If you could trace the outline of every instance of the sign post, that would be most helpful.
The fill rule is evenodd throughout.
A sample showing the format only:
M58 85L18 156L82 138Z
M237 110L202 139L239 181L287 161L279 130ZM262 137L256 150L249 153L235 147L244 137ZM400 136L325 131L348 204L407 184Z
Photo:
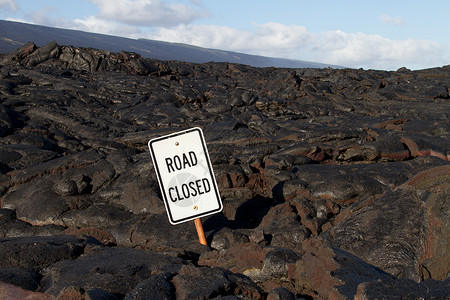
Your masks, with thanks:
M203 227L200 218L195 218L194 221L196 228L200 244L207 245L206 237L204 233Z
M155 170L170 223L174 225L195 219L195 223L200 242L206 245L206 241L200 219L202 217L217 213L221 211L223 207L206 146L202 130L197 127L153 139L148 142L150 152Z

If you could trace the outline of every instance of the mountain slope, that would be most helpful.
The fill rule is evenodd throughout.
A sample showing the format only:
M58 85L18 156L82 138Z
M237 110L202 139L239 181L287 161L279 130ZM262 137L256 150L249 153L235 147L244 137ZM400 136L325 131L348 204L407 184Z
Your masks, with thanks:
M177 43L173 43L144 39L133 39L101 34L91 33L75 30L63 29L30 24L0 20L0 53L7 53L16 49L29 41L33 41L36 45L41 46L54 41L61 45L71 45L77 47L89 47L107 50L112 52L129 51L138 53L146 58L152 58L162 60L176 60L196 63L213 62L223 62L238 63L258 67L269 67L306 68L313 68L340 67L327 64L287 59L275 58L205 48Z

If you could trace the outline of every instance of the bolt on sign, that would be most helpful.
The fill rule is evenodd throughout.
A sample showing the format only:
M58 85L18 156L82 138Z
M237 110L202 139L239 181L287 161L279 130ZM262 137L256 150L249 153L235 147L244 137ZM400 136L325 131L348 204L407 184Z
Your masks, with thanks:
M197 127L149 140L148 144L164 202L170 223L174 225L220 212L223 207L206 146L202 130Z

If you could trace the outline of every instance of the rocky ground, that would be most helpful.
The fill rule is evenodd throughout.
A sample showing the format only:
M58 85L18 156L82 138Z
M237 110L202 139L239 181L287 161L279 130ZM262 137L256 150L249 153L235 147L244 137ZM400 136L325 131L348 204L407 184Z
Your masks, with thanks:
M223 63L194 64L143 59L132 53L117 53L50 44L40 48L30 43L0 58L0 299L192 299L448 299L450 292L449 192L450 178L449 102L450 66L418 71L400 69L395 72L346 69L291 69L259 68ZM202 219L209 246L199 244L193 221L173 226L168 221L147 146L149 139L195 126L203 129L224 205L223 212Z

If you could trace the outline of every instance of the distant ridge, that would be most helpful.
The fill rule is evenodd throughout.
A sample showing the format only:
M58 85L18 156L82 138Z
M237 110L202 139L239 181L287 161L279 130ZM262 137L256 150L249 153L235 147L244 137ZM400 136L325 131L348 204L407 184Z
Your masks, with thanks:
M172 43L146 39L133 39L102 34L92 33L76 30L56 28L44 26L10 21L0 20L0 53L8 53L18 48L31 40L38 46L42 46L54 41L61 45L71 45L77 47L95 48L114 52L127 51L139 53L142 57L163 60L173 60L197 63L214 62L224 62L244 64L256 67L304 68L325 68L329 67L338 68L343 68L339 66L305 61L268 57L214 49L205 48L179 43Z

